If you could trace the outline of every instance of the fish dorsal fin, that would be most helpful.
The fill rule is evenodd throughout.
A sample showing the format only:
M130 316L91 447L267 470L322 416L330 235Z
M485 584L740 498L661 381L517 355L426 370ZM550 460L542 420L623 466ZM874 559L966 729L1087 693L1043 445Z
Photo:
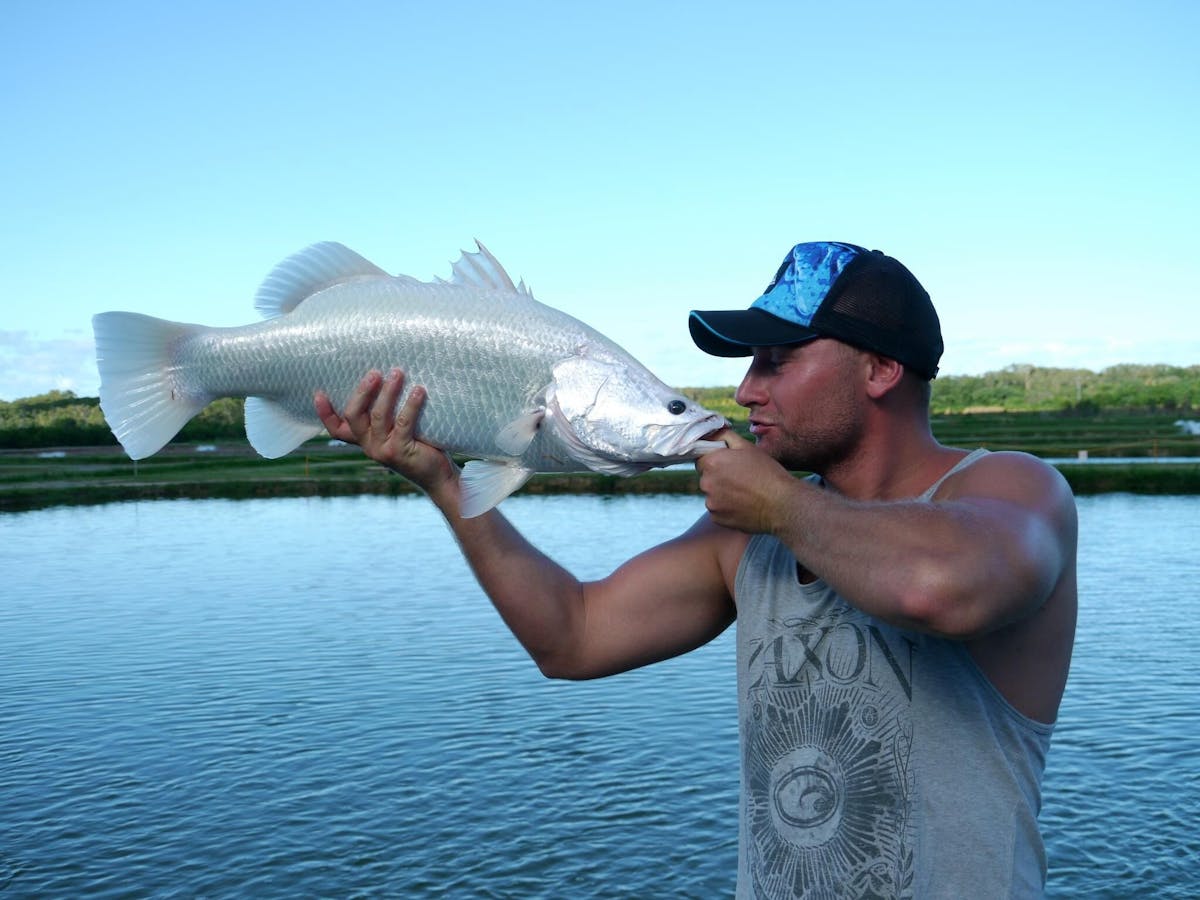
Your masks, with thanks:
M338 283L365 277L387 277L387 273L355 252L337 242L321 242L310 246L279 263L268 275L258 290L255 299L255 308L266 318L273 318L290 312L312 294Z
M520 294L533 297L522 279L519 285L515 285L501 264L477 239L478 252L463 251L459 259L452 264L452 276L448 283L485 290L502 291ZM437 278L437 282L446 283L444 279Z

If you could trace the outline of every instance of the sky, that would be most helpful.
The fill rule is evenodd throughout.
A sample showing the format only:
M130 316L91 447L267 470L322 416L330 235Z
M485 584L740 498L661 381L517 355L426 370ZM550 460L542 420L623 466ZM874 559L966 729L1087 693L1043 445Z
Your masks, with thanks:
M90 318L115 308L223 327L254 322L254 290L275 263L317 240L340 240L388 271L431 280L478 238L540 299L597 327L675 386L734 385L745 363L707 357L687 337L688 310L748 307L797 241L840 240L883 250L904 262L931 292L946 339L943 374L976 374L1015 364L1100 369L1119 363L1200 364L1200 5L1191 0L951 2L543 2L339 2L6 0L0 38L0 258L4 289L0 322L0 401L64 389L95 397L98 387Z

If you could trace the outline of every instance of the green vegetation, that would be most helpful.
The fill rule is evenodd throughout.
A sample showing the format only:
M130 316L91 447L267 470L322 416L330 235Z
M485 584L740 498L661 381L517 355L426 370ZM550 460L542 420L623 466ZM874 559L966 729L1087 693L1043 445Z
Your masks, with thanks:
M977 376L947 376L934 380L931 405L938 419L961 414L1056 413L1061 420L1079 423L1134 411L1166 425L1200 410L1200 365L1190 367L1118 365L1100 372L1018 365ZM0 449L48 447L113 446L116 442L104 421L97 398L75 396L71 391L55 391L41 395L9 402L0 400ZM177 438L177 442L242 440L242 400L218 399L190 422ZM744 420L744 410L735 403L733 387L683 388L684 393L736 424ZM1058 428L1049 424L1055 416L1025 420L1024 429ZM994 419L1003 430L1018 420Z
M1077 458L1083 452L1089 458L1122 457L1200 457L1200 435L1189 434L1178 425L1182 414L1135 410L1106 410L1089 413L1072 410L1064 413L1038 412L935 414L930 422L934 433L944 444L968 448L985 447L994 450L1020 450L1045 458Z
M125 457L105 423L96 398L77 397L69 392L55 392L0 404L0 512L63 504L178 497L259 497L411 492L411 486L361 456L358 450L315 440L281 460L260 459L245 441L241 400L219 399L187 425L175 441L154 457L135 463ZM953 446L1021 450L1054 460L1077 492L1200 493L1200 434L1190 434L1176 423L1200 420L1200 367L1118 366L1100 372L1013 366L981 376L950 376L934 381L932 429L940 440ZM693 471L655 471L632 479L596 475L538 476L526 486L525 492L651 493L696 491ZM684 393L726 417L745 434L745 411L734 402L734 388L684 388ZM1177 463L1089 466L1073 463L1085 452L1087 457L1189 458Z
M117 442L105 421L97 397L76 397L71 391L53 391L45 394L9 402L0 400L0 449L97 446L116 446ZM223 398L214 402L187 424L176 438L177 442L244 439L243 400Z
M396 495L414 492L415 487L365 458L356 448L313 442L281 460L264 460L242 442L211 450L176 443L152 458L133 463L117 448L92 448L64 451L0 451L0 513L54 506L138 500L197 498L243 499L283 496ZM1098 465L1062 464L1058 466L1077 494L1110 492L1200 494L1200 460L1190 462ZM697 475L689 468L652 471L631 479L587 473L537 476L522 490L526 493L658 494L698 492Z
M970 448L982 446L997 450L1019 450L1050 458L1076 458L1083 452L1090 458L1200 456L1200 436L1186 432L1176 423L1200 419L1200 366L1182 367L1120 365L1097 373L1086 370L1041 368L1022 364L978 376L947 376L933 381L931 403L933 432L945 444ZM733 388L686 388L686 394L729 419L737 427L744 422L745 412L733 401Z
M1161 365L1117 365L1097 373L1084 369L1064 369L1015 365L978 376L947 376L933 381L932 407L937 412L947 413L1017 411L1070 411L1088 413L1114 409L1139 409L1164 412L1189 411L1200 407L1200 365L1181 367Z
M1178 367L1162 365L1118 365L1096 372L1084 369L1045 368L1028 365L1015 365L977 376L942 376L932 383L931 407L935 413L948 414L990 412L1062 412L1076 414L1092 414L1107 410L1143 410L1165 413L1186 413L1200 408L1200 366ZM742 413L734 402L732 388L685 388L683 393L731 419L738 419Z

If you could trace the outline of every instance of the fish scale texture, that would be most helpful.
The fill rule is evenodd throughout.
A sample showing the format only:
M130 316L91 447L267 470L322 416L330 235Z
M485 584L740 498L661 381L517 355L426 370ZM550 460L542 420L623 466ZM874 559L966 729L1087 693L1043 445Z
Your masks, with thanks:
M278 404L299 422L316 421L311 400L316 389L325 390L339 410L366 370L399 367L407 373L405 396L414 384L424 384L429 396L419 424L420 435L431 443L482 459L511 459L495 443L499 431L541 404L556 362L582 352L596 359L622 360L627 355L607 338L575 319L524 294L483 292L453 284L435 284L383 278L376 280L335 285L312 296L288 315L241 327L206 330L179 343L174 377L181 392L199 396L256 396ZM578 462L566 461L541 431L521 458L523 463L539 471L565 471L583 468Z
M366 371L404 369L408 386L424 385L428 393L417 424L418 436L451 452L474 459L463 468L461 515L480 515L520 487L535 472L594 471L625 476L693 458L724 445L706 438L723 425L721 417L682 397L613 342L578 320L534 300L522 283L517 287L483 245L454 262L451 281L422 282L405 275L392 276L340 243L322 241L290 257L272 269L255 296L255 306L267 320L236 328L213 328L118 311L94 315L101 409L131 459L144 459L161 449L194 416L219 396L246 397L246 438L264 458L282 457L322 431L312 399L321 390L342 410Z

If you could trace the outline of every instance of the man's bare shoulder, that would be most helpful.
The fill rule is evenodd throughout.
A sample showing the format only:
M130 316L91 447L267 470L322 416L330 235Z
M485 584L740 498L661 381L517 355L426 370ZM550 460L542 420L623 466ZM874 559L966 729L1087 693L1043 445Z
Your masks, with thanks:
M1073 519L1074 503L1073 494L1065 479L1057 469L1045 461L1027 453L1016 451L993 451L982 456L948 477L935 494L934 500L992 499L1011 502L1047 513L1070 513Z
M722 526L713 521L710 515L706 512L688 529L670 543L707 558L714 559L720 567L731 594L737 571L751 536L745 533Z
M1068 673L1074 637L1077 603L1075 566L1078 524L1073 495L1067 482L1053 466L1031 455L1018 452L993 452L981 457L949 478L935 499L980 504L996 514L999 527L1008 524L1027 535L1030 554L1042 560L1052 581L1044 598L1008 624L968 642L968 649L978 666L1007 700L1024 715L1048 724L1055 720Z

